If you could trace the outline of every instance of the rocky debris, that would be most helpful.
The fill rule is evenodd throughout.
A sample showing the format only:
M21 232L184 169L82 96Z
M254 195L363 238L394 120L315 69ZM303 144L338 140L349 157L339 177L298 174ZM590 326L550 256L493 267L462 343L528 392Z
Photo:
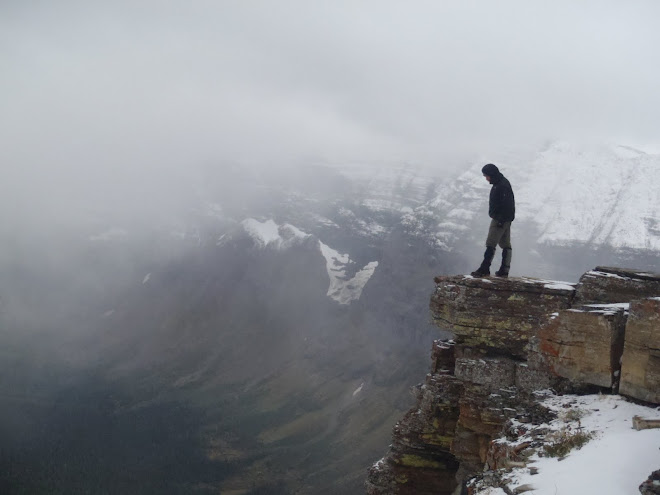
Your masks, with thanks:
M660 298L651 298L632 302L631 301L622 360L622 372L620 388L620 394L644 401L659 404L660 398Z
M646 481L639 486L639 490L642 495L660 495L660 469L652 473Z
M475 278L468 276L445 276L435 278L436 288L431 298L430 307L435 324L454 333L456 337L456 343L464 347L483 350L487 354L513 356L520 359L526 358L525 347L533 330L546 321L550 313L569 308L574 295L574 287L569 284L526 278Z
M599 303L614 303L627 302L637 299L660 296L660 274L647 273L639 270L598 266L593 270L585 273L580 279L576 287L575 304L579 305Z
M626 323L625 305L591 305L563 310L538 329L530 345L529 362L533 369L548 369L557 376L568 379L576 385L583 383L616 390L620 371L620 358L623 351L625 327Z

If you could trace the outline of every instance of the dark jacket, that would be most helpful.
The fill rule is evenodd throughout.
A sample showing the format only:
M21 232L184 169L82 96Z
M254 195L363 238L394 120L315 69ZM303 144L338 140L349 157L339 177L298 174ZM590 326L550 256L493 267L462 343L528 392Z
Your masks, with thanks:
M493 219L499 222L509 222L514 220L515 216L515 200L513 191L509 182L499 171L495 165L489 164L484 167L482 171L491 178L491 182L492 186L489 201L489 216Z

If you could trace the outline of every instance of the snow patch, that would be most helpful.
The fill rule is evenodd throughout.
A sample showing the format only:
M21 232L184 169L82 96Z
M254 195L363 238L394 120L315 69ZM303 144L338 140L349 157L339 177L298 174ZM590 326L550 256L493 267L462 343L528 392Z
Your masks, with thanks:
M586 305L586 306L590 307L608 309L606 308L616 308L623 309L627 311L629 310L630 303L610 303L606 304L590 304Z
M265 246L271 243L278 243L281 239L279 232L279 226L271 219L264 222L260 222L257 220L250 218L243 221L242 224L245 230L258 242Z
M625 277L617 274L592 270L588 272L584 275L596 276L598 277L613 278L623 280L630 280L630 278L629 277Z
M287 248L299 240L310 236L295 226L289 224L279 225L271 219L261 222L252 218L248 218L240 223L244 229L255 241L261 247L271 247L277 249ZM222 238L218 239L218 245Z
M327 272L330 278L330 284L327 293L328 296L341 304L349 304L360 297L364 287L373 274L378 265L377 261L370 262L355 274L352 278L348 279L346 275L346 268L351 262L350 258L348 254L342 254L319 241L320 250L326 260L326 264Z
M569 284L557 283L546 283L545 285L544 283L544 288L554 290L565 290L570 291L574 290L574 286Z

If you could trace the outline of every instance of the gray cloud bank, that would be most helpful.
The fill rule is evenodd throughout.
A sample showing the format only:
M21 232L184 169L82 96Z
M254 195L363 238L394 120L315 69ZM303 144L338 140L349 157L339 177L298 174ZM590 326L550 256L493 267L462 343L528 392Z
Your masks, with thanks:
M660 118L660 67L657 63L659 3L654 1L409 1L198 1L76 2L4 1L0 6L0 158L9 195L21 209L68 201L73 197L97 198L113 190L132 191L135 197L166 194L180 182L184 169L196 163L246 162L276 164L311 158L335 161L401 159L437 164L449 156L545 138L599 139L656 144Z

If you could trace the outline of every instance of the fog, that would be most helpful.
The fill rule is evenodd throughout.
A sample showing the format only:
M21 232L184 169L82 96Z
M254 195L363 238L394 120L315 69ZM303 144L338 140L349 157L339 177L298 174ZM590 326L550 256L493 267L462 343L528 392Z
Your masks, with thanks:
M659 3L652 1L356 1L226 0L110 2L5 0L0 3L0 302L1 375L0 441L8 454L0 456L0 492L27 483L24 493L72 493L71 489L126 491L133 481L120 474L148 459L134 493L165 493L157 481L190 494L192 485L207 479L209 493L234 475L243 482L264 469L274 483L291 483L301 493L360 493L365 468L385 451L392 423L409 406L408 388L426 373L430 340L441 335L427 324L427 303L434 274L467 272L483 250L469 252L467 237L453 254L407 239L393 213L363 207L349 179L324 165L411 164L428 175L427 196L452 172L510 147L531 147L548 140L613 142L660 150L660 68L657 63ZM264 219L279 212L282 220L318 236L356 261L354 271L377 259L381 263L359 301L346 308L327 298L326 263L312 238L288 252L250 250L245 234L223 247L216 244L229 225L250 215ZM358 222L393 228L393 236L370 239ZM579 264L562 251L543 262L570 267ZM209 202L222 203L223 219L202 210ZM402 192L413 183L405 175L396 185ZM336 211L353 206L358 216L342 216ZM346 489L337 489L330 480L342 477ZM305 418L301 429L291 418ZM99 456L99 444L111 446Z
M171 197L189 168L202 163L222 167L228 163L273 165L312 161L411 160L439 169L461 156L543 139L610 140L656 146L660 115L660 68L655 61L660 35L655 26L660 7L655 1L505 2L359 1L316 2L282 1L112 2L3 2L0 6L0 128L5 208L15 205L24 216L38 211L40 221L56 205L108 202L112 208L139 208L141 196ZM118 191L128 196L117 201Z

